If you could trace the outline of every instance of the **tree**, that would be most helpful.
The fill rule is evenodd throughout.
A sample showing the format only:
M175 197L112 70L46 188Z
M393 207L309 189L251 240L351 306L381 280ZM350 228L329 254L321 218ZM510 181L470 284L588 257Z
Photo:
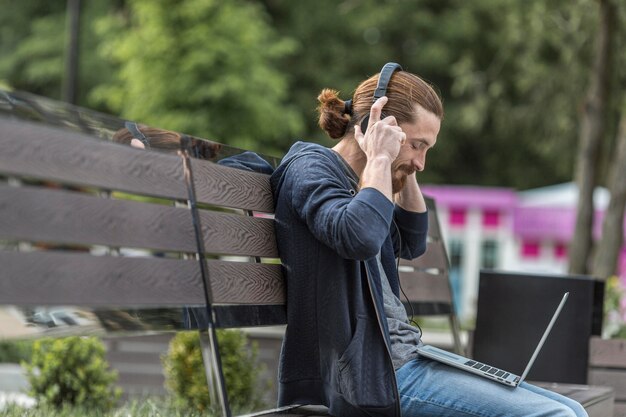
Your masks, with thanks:
M25 0L18 3L7 0L0 0L0 42L0 81L12 88L26 91L60 100L63 75L63 66L66 41L66 2L41 0ZM77 104L105 111L111 110L88 100L88 94L95 85L108 82L112 69L108 63L97 56L97 45L99 40L94 31L92 22L109 13L115 3L107 0L93 0L82 4L82 20L86 23L81 25L80 38L80 62L78 78L78 99Z
M594 212L593 201L593 192L598 182L598 168L601 151L602 141L606 133L607 116L610 98L610 85L614 53L612 44L615 30L615 16L616 10L611 0L598 0L600 12L600 18L594 62L590 77L589 89L585 100L580 130L580 140L577 162L576 177L579 193L575 230L569 251L569 273L584 274L588 272L588 262L592 246L592 233Z
M15 3L8 0L1 0L0 7L4 12L0 15L0 53L0 78L12 87L59 99L61 90L60 86L63 64L64 33L63 28L65 2L48 2L44 0L28 0L19 3L19 8Z
M145 1L130 0L120 13L103 19L98 25L103 40L101 50L107 58L118 65L117 81L99 86L92 94L93 98L104 103L123 117L164 128L188 133L247 149L276 153L275 141L301 130L302 117L287 100L287 80L277 65L277 61L293 51L295 44L285 37L279 37L267 22L268 18L260 6L243 1L191 0L182 3L173 0Z
M624 219L626 207L626 104L622 113L618 138L618 144L612 165L612 171L609 178L608 188L611 196L610 202L606 211L602 231L602 237L595 252L592 275L601 279L606 279L616 273L619 255L624 239Z
M528 188L570 180L576 154L579 113L590 66L598 8L587 0L473 0L384 0L295 2L286 0L227 0L153 1L94 0L84 3L81 48L79 104L159 127L180 131L281 157L296 137L331 145L316 124L316 94L324 87L338 88L347 99L360 80L377 72L386 61L396 61L435 84L443 96L446 115L437 147L429 154L427 170L419 175L420 182L468 183ZM0 16L0 80L13 87L58 98L61 84L65 2L26 0L18 3L0 0L3 12ZM615 120L607 125L607 138L614 138ZM611 102L608 112L612 119L617 103Z

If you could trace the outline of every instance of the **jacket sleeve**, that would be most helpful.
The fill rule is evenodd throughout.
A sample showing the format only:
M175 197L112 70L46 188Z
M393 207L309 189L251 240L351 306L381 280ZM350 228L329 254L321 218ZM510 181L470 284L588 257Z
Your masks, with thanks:
M390 229L396 255L408 260L416 258L425 253L427 243L428 221L428 212L420 213L407 211L397 205L394 207L393 223Z
M291 189L291 202L295 211L315 237L343 257L348 259L363 260L374 257L380 250L389 231L393 214L393 203L375 188L365 188L355 194L349 187L343 173L331 160L319 154L314 157L300 158L292 163L285 175L285 186Z

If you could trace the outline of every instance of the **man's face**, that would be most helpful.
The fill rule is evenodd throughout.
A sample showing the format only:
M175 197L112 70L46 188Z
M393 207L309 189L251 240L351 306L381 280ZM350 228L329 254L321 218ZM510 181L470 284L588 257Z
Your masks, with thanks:
M417 171L423 171L425 167L426 157L427 151L435 145L440 128L441 122L437 116L416 104L416 115L415 122L411 123L402 123L400 126L406 135L406 142L402 146L398 155L392 165L392 190L394 194L400 191L405 185L408 175L413 175Z

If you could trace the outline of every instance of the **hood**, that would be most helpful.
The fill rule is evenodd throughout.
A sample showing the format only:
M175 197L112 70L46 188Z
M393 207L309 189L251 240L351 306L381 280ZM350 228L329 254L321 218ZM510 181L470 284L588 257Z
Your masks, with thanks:
M334 151L328 148L318 144L299 141L294 143L272 175L270 180L275 199L277 199L285 173L293 161L305 155L313 155L317 154L321 157L326 158L339 163L346 175L351 181L356 189L358 184L358 177L345 160Z

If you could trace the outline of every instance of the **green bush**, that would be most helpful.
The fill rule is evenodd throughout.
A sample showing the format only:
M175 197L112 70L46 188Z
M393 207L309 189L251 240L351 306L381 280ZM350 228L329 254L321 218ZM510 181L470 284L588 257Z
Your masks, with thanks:
M11 341L5 340L0 342L0 363L20 363L23 361L29 362L31 357L33 342L28 340Z
M163 359L168 387L173 393L178 402L192 410L204 411L213 410L218 405L210 403L198 332L179 332L171 341L167 356ZM248 348L247 338L243 332L231 330L220 331L218 333L218 339L226 386L231 408L237 413L245 412L257 409L263 406L262 394L265 390L259 388L257 383L261 368L257 361L258 350L255 344Z
M30 363L23 363L30 385L30 395L35 398L39 406L50 407L61 409L68 406L99 410L109 410L115 405L121 393L120 389L113 386L117 378L116 372L108 370L108 365L104 357L105 350L101 341L93 337L70 337L62 339L43 339L35 342Z
M620 281L618 277L614 275L608 278L605 283L604 315L603 330L603 338L626 338L626 290Z

